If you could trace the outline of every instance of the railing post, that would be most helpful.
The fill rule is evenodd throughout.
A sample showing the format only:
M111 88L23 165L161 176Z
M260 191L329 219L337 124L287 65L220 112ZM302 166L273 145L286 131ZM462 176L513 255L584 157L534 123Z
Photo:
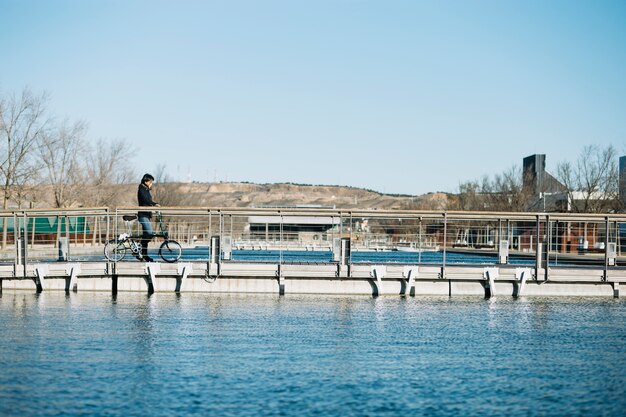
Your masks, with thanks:
M18 227L20 235L20 239L22 240L23 247L22 252L23 250L23 276L26 277L27 275L28 253L28 233L25 231L23 234L22 231L21 226L19 226L19 218L18 221ZM26 213L22 213L23 218L22 221L25 222L26 220Z
M22 220L18 219L16 228L19 230L19 234L22 247L23 255L23 259L22 263L24 266L24 276L26 276L27 253L28 247L28 235L26 222L27 222L26 214L24 211L22 214Z
M444 212L444 226L443 247L442 259L441 274L441 279L445 279L446 275L445 276L446 270L446 256L447 234L447 212Z
M36 234L36 217L33 217L33 220L32 229L30 233L30 245L31 249L34 249L35 238Z
M341 238L340 251L340 264L343 266L349 266L351 263L351 238L347 237L349 238Z
M117 224L118 212L118 208L115 209L114 218L113 217L114 221L113 225L111 225L111 217L110 213L107 213L107 225L106 240L105 244L110 240L114 238L117 239L118 235L119 236L117 228L118 228ZM112 228L113 236L112 234L112 237L110 233Z
M422 218L420 215L419 219L418 234L418 264L421 264L422 244Z
M549 277L549 262L550 252L552 241L552 236L549 215L546 215L545 220L544 234L545 238L544 241L545 242L543 266L544 268L544 281L548 281Z
M14 219L13 224L14 226L13 237L16 250L16 256L14 264L14 274L17 275L18 269L22 269L22 276L26 278L27 272L27 243L28 245L27 237L28 233L21 233L21 229L20 220L17 213L14 212L13 217ZM25 213L22 215L25 216Z
M69 259L69 238L67 237L60 237L58 243L58 261L68 261Z
M341 210L339 213L339 237L342 238L343 236L343 216Z
M208 225L208 233L209 241L212 235L211 230L212 232L212 212L210 208L208 211L209 216Z
M621 246L621 233L620 226L618 221L615 221L616 235L616 255L617 255L621 256L621 251L622 253Z
M282 265L283 261L283 249L284 241L283 230L284 232L283 223L284 219L282 214L279 210L280 221L279 230L279 264Z
M351 239L348 237L337 238L338 246L338 264L337 277L351 277Z
M349 223L349 237L351 241L352 239L353 223L352 212L351 210L349 213L350 218Z
M207 276L219 276L221 273L221 244L219 235L215 235L210 237L209 256L209 261L206 272Z
M540 215L537 215L536 218L536 252L535 275L535 279L538 280L540 270L541 266L542 246L540 238Z
M230 219L230 235L229 233L231 240L232 238L234 233L233 232L233 215L231 214L229 215Z
M221 210L219 210L219 235L220 239L222 238L224 231L224 213L221 212Z
M605 218L605 243L604 247L605 251L605 261L603 277L603 281L607 281L608 277L609 259L609 241L610 223L609 218L607 215Z
M55 236L53 244L55 249L58 249L58 247L61 235L62 223L63 217L62 217L60 212L56 212L56 236Z
M279 295L285 295L285 284L282 265L283 265L283 230L284 232L283 225L284 219L282 214L279 210L280 218L280 244L279 259L279 263L277 269L278 280L279 288Z
M66 234L67 244L67 251L65 255L65 260L69 260L70 258L71 235L70 227L71 227L70 221L70 217L69 217L66 212L65 219Z
M220 243L220 237L217 235L211 237L210 250L210 262L213 264L219 264L220 262L220 250L221 252Z

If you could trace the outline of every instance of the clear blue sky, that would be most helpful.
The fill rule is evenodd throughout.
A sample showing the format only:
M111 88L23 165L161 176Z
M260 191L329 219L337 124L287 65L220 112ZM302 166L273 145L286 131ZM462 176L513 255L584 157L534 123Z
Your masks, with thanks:
M0 92L18 92L25 86L50 93L50 111L57 116L88 121L90 138L125 138L142 150L134 159L139 175L163 163L172 177L202 181L216 180L350 185L392 193L420 194L432 191L457 191L460 182L507 170L532 153L546 153L548 170L565 160L574 161L586 144L614 145L622 155L626 150L626 1L434 1L296 1L131 1L60 1L0 0Z

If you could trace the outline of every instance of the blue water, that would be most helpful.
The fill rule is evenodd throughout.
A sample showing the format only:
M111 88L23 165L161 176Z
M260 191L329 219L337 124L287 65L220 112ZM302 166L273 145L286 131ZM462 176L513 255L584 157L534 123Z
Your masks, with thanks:
M626 411L626 304L622 299L518 299L365 297L157 294L122 293L115 298L108 293L44 294L4 292L0 297L0 415L33 416L89 415L108 416L149 416L219 415L234 416L315 415L324 416L470 415L537 416L591 415L622 416Z
M333 255L331 251L263 250L233 250L232 255L232 260L239 261L272 262L276 263L280 261L289 262L327 263L332 261ZM351 257L351 263L408 263L441 264L443 260L443 252L425 252L421 253L396 251L372 251L362 252L354 251ZM497 255L489 254L473 254L450 252L446 254L446 264L497 264ZM183 253L183 259L207 259L208 249L199 247L194 249L185 249ZM534 265L535 258L510 256L509 264L526 265Z
M332 262L334 254L330 251L274 250L232 250L232 261L282 263L327 263ZM415 252L391 251L354 251L351 256L350 263L387 263L428 264L441 265L443 261L443 251L419 253ZM446 252L446 265L460 264L477 265L498 265L498 258L496 254L491 253L474 253ZM591 259L581 258L577 261L570 259L560 259L553 254L550 259L550 266L604 265L604 259ZM209 261L209 251L207 247L195 247L193 248L184 248L181 256L180 261ZM528 256L510 255L508 263L512 265L522 265L531 266L535 265L535 258ZM70 254L70 261L79 261L100 262L105 260L104 254L92 255L78 255ZM158 247L151 247L148 254L157 261L162 261L158 254ZM47 258L35 258L34 260L40 262L57 262L57 256ZM134 261L134 257L130 253L125 256L124 261ZM5 264L12 263L14 259L5 259Z
M321 263L332 261L332 251L288 251L266 250L237 250L232 252L232 259L236 261L279 262L282 258L283 262L298 262ZM425 252L381 251L377 252L373 251L362 252L354 251L351 256L351 263L383 263L432 264L441 265L443 261L443 252ZM446 252L446 264L494 265L498 263L498 258L496 254ZM526 257L510 255L508 263L512 265L534 265L536 260L532 257ZM563 265L576 265L575 261L565 261L554 256L550 260L550 266ZM185 252L184 256L192 257L196 254L202 255L197 251ZM581 264L590 264L589 259Z

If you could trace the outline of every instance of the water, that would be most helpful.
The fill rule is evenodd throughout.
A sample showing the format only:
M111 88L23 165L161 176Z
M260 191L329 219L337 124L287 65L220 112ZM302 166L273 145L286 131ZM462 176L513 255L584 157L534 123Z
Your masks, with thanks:
M0 299L0 415L41 416L80 415L118 416L227 415L257 416L288 415L394 416L399 415L523 415L593 415L622 416L626 411L626 304L620 299L520 299L360 297L243 295L155 294L122 293L115 298L106 293L42 294L5 292Z
M233 261L254 262L266 262L277 263L281 262L306 263L328 263L333 261L333 251L277 250L233 250L231 254ZM443 261L443 251L414 252L394 251L354 251L351 255L351 263L387 263L428 264L441 265ZM452 251L446 253L446 265L453 265L466 264L471 265L498 265L498 256L494 253L465 253ZM604 266L604 259L590 259L582 258L577 261L572 259L559 259L558 255L551 255L550 266ZM191 248L184 248L181 255L180 261L209 261L209 251L207 247L198 246ZM535 265L535 258L531 256L523 256L512 254L507 262L512 265L529 266ZM103 254L82 254L77 255L71 254L70 261L102 262L106 259ZM162 261L158 253L158 247L151 247L148 254L157 261ZM57 262L59 257L40 257L35 260L41 262ZM132 254L128 253L123 261L134 261ZM11 264L13 260L5 259L5 264ZM4 261L0 258L0 264Z
M333 255L332 251L264 250L233 250L231 260L238 261L271 262L277 263L281 261L286 262L328 263L332 261ZM392 251L354 251L351 256L351 263L381 263L434 264L441 265L443 261L443 251L414 252ZM494 265L498 263L498 256L493 254L446 252L446 264ZM189 260L207 259L208 248L196 248L194 249L184 249L182 258ZM509 259L509 264L518 265L534 265L536 260L532 257L527 257L511 255ZM576 265L576 262L559 260L554 258L550 260L550 265Z

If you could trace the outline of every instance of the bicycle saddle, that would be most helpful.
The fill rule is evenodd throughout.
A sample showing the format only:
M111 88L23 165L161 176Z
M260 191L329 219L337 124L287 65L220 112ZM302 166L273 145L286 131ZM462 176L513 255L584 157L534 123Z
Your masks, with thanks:
M123 215L123 217L122 217L124 221L132 221L137 219L137 215Z

